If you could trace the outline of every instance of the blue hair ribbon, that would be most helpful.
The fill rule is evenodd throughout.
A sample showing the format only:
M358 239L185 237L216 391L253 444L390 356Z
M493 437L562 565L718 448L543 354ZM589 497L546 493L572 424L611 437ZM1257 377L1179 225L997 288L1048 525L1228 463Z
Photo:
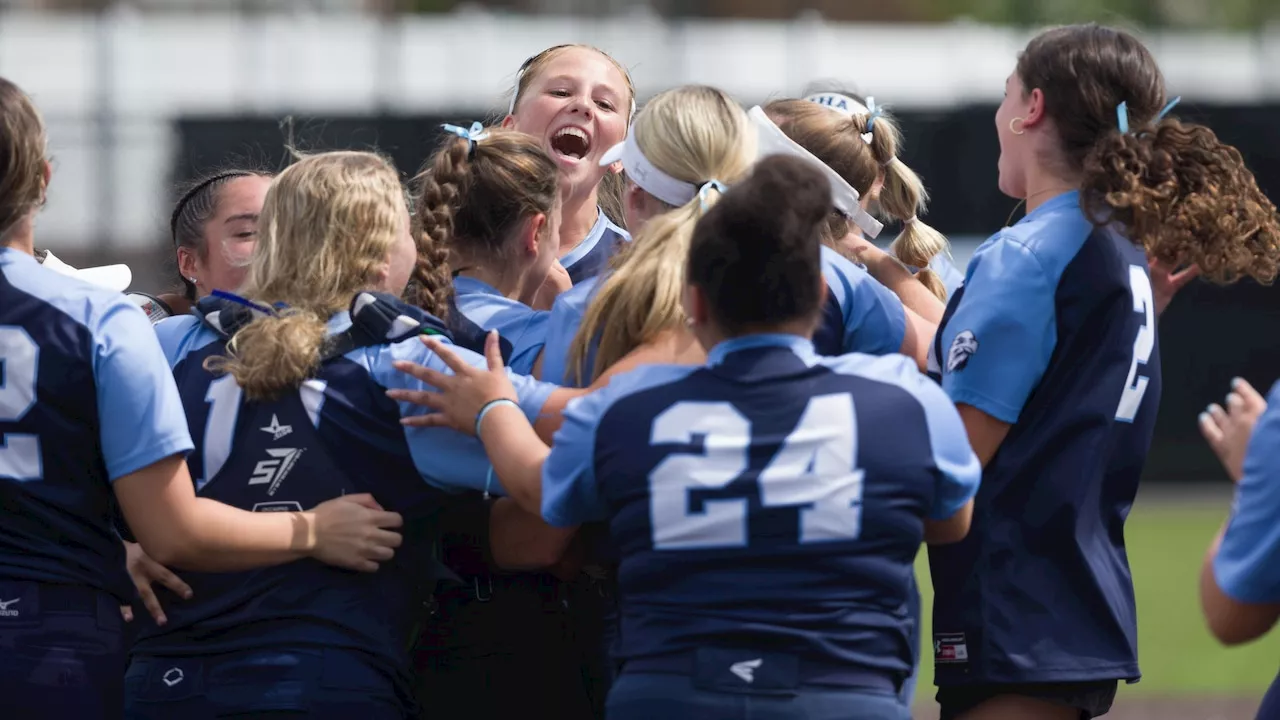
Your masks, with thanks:
M469 152L473 154L478 141L488 138L488 133L481 122L476 121L469 128L465 128L449 124L443 124L441 127L446 131L469 141L470 145Z
M1116 107L1117 119L1117 126L1121 134L1127 134L1129 131L1129 119L1127 107L1127 102L1122 102Z
M726 191L726 186L718 180L711 179L701 185L698 192L698 196L701 208L704 212L707 208L710 191L714 190L722 194Z
M867 96L866 106L870 113L868 119L866 127L868 134L872 133L875 120L882 115L883 111L881 107L877 106L873 97Z
M1122 102L1116 107L1117 117L1117 126L1121 134L1127 134L1130 129L1127 102ZM1157 123L1164 119L1181 101L1181 96L1177 96L1170 100L1156 116L1153 123Z
M252 301L239 295L218 289L214 289L211 294L212 296L238 304L267 315L276 315L278 310L288 308L286 304L281 302L275 303L275 307L266 306Z

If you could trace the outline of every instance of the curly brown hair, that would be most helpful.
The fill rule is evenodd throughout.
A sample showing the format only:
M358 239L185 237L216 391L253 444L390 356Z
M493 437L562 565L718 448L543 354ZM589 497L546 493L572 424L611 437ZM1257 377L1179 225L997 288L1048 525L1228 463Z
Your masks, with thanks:
M1038 88L1044 93L1046 114L1054 120L1068 172L1080 173L1082 205L1091 222L1099 226L1116 225L1153 257L1174 264L1197 264L1208 279L1225 284L1246 276L1269 285L1280 270L1280 226L1275 207L1261 191L1238 150L1220 141L1209 128L1159 116L1167 101L1163 77L1151 54L1136 37L1116 29L1089 24L1054 28L1032 39L1018 61L1017 72L1026 92ZM1116 109L1123 101L1128 109L1129 133L1120 132Z
M491 127L473 149L469 140L451 135L424 166L417 177L418 191L415 201L415 239L418 255L407 300L445 320L453 290L451 258L467 264L503 264L510 255L508 242L516 225L537 214L550 215L558 198L558 167L535 138L523 133Z

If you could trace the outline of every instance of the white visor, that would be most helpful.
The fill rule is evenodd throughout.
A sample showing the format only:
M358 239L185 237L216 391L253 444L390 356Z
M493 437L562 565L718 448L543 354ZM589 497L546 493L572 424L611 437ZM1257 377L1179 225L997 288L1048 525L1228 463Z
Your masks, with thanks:
M849 117L870 114L869 108L853 98L839 93L827 92L808 95L804 100L818 104L841 113Z
M822 171L828 179L831 187L833 205L859 227L868 239L875 239L883 228L882 224L864 210L859 203L860 195L847 181L818 158L791 139L771 121L761 107L755 106L748 113L758 130L758 159L777 154L789 155L803 159Z
M118 264L79 269L73 267L60 260L51 252L46 251L46 256L41 265L57 272L117 292L122 292L128 288L132 280L131 270L127 265Z
M699 193L699 187L672 177L656 167L644 156L634 138L633 134L629 132L625 140L609 149L600 160L600 167L606 167L616 162L621 162L628 178L645 191L671 206L680 207L691 201Z

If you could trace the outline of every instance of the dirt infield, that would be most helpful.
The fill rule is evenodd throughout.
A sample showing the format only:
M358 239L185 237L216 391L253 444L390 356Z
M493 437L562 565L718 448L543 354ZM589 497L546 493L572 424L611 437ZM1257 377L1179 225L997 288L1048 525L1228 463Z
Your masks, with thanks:
M1110 713L1105 716L1109 720L1252 720L1261 698L1169 698L1119 697ZM916 705L913 714L913 720L939 720L936 705Z

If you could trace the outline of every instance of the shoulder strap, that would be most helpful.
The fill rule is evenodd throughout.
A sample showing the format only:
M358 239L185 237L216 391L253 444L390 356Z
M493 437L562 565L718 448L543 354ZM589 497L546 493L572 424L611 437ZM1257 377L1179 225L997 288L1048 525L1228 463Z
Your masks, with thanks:
M328 337L321 349L321 363L336 358L358 348L395 343L420 334L440 335L452 341L452 335L443 321L386 293L361 292L353 299L350 311L351 327ZM193 310L203 324L213 330L226 341L262 313L243 304L216 297L206 297L198 302Z

